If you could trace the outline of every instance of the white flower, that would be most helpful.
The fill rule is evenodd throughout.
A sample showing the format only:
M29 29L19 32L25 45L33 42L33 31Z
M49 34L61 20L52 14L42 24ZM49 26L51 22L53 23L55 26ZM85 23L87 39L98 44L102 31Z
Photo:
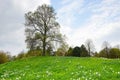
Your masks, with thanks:
M19 77L17 77L16 80L19 80Z
M120 72L116 72L119 74L120 74Z

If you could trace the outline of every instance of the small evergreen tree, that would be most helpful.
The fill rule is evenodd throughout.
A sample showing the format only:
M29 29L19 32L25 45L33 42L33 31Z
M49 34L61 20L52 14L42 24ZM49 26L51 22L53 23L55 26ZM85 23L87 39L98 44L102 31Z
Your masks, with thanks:
M81 57L85 57L89 56L88 52L85 46L82 44L80 48L81 50Z
M80 47L76 46L73 50L72 52L73 56L80 57L81 53L80 55L81 51Z

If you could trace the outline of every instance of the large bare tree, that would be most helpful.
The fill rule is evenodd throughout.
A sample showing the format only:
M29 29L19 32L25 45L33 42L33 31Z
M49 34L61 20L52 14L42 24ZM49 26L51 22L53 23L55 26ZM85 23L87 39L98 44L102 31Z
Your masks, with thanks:
M59 41L59 42L62 41L62 40L59 28L60 28L60 26L58 22L56 20L56 14L53 8L54 7L52 7L48 5L44 4L40 6L39 6L36 11L32 12L29 12L25 14L25 29L26 37L26 41L28 48L33 49L35 49L37 47L42 48L42 56L45 56L46 52L46 49L54 43L54 42Z
M104 50L108 58L109 58L110 45L109 42L105 41L104 41L102 45L102 47Z
M87 39L85 43L86 48L88 52L89 56L93 55L94 50L95 52L95 47L91 39Z

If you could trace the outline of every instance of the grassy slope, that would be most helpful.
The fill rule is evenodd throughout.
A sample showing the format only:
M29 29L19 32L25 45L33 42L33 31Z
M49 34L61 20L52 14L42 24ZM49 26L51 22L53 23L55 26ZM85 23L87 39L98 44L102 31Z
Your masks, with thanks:
M31 57L33 58L29 58L21 60L11 62L0 65L0 80L35 80L120 80L120 60L105 59L99 58L84 58L66 57Z

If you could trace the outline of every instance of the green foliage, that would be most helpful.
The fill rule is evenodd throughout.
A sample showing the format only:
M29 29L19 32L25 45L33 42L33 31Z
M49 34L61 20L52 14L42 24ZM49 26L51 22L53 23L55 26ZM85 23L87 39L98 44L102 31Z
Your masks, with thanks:
M9 61L9 57L8 57L7 53L6 53L2 51L0 51L0 64L4 63Z
M113 48L109 49L109 51L110 52L106 53L106 49L101 50L98 55L99 57L112 58L120 58L120 50L117 48Z
M26 57L33 56L41 56L42 54L42 50L38 49L40 50L31 50L27 52Z
M64 41L66 40L62 41L60 46L57 50L55 54L57 56L65 56L68 50L68 44Z
M57 56L64 56L65 54L65 53L62 48L58 48L55 54Z
M117 48L111 48L110 51L109 58L120 58L120 50Z
M16 58L17 59L21 59L26 57L24 52L22 52L18 54Z
M99 57L99 53L97 52L95 52L93 57Z
M50 56L53 55L53 51L52 47L48 47L48 49L46 51L46 56ZM42 53L42 50L41 51Z
M81 50L81 57L88 57L89 55L87 50L85 46L82 44L80 48Z
M73 49L74 48L70 47L65 55L68 56L72 56Z
M0 80L120 80L120 71L119 64L120 66L120 61L119 59L115 59L97 58L87 58L69 57L30 57L32 58L28 58L11 62L4 64L0 65Z
M75 46L77 47L72 48L70 47L67 52L66 55L67 56L71 56L84 57L88 57L89 55L87 50L85 46L82 44L81 47Z
M80 47L76 46L73 50L72 52L73 56L80 57L81 53L81 51Z
M103 57L107 58L107 55L105 49L101 50L99 53L99 57Z
M15 60L20 59L21 59L33 56L41 56L42 51L39 49L37 50L29 50L27 53L23 52L23 51L16 56L11 57Z

